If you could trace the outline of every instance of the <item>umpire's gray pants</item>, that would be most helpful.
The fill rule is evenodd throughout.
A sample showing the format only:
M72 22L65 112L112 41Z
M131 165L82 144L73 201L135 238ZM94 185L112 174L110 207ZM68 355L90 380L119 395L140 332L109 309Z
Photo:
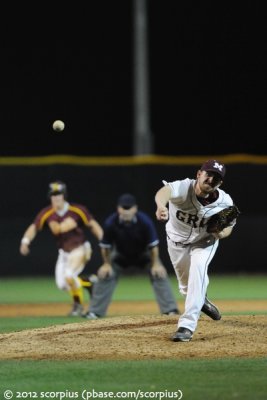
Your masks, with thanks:
M104 279L100 279L95 284L93 288L93 292L89 307L89 311L101 317L105 316L107 312L108 307L112 299L112 296L118 282L120 274L121 274L122 268L117 265L113 265L113 275L108 277ZM153 277L149 271L150 279L159 308L162 314L168 313L172 311L178 310L177 303L173 294L168 276L164 278Z

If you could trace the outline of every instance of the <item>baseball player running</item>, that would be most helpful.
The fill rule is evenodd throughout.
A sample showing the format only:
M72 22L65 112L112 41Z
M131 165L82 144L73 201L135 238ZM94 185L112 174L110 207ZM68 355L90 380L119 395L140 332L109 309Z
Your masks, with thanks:
M171 340L185 342L191 340L199 319L201 311L216 321L222 317L216 306L209 301L206 295L209 282L208 273L208 267L216 252L220 239L228 237L231 233L236 220L219 233L208 233L206 228L207 222L212 215L233 204L232 197L218 187L222 185L226 170L225 165L215 160L207 160L197 172L196 179L186 179L169 182L163 181L164 185L155 195L155 201L157 206L156 213L157 220L167 221L166 226L168 252L177 277L180 292L185 298L185 310L178 320L177 329Z
M85 206L79 204L69 203L67 200L67 189L65 183L61 181L56 181L49 184L48 196L50 200L51 204L40 211L35 218L33 222L26 230L21 241L20 248L20 253L25 256L29 254L30 250L30 245L39 231L48 226L56 241L58 249L58 256L55 268L55 276L56 284L59 289L68 291L73 299L73 307L69 315L74 316L82 316L83 312L83 287L87 288L90 294L94 280L94 276L87 278L81 278L80 276L86 264L90 260L92 253L91 244L86 238L84 228L87 227L98 240L101 240L103 233L102 228L89 212Z

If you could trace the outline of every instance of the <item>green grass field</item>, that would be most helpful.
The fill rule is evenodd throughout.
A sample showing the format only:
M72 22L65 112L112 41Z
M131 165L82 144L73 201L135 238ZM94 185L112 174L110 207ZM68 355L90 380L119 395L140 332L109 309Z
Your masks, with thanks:
M151 398L155 399L180 398L194 400L224 400L233 399L252 400L262 400L267 398L267 358L255 359L217 359L214 353L214 360L201 360L197 359L187 360L113 361L109 360L101 361L54 361L42 360L38 361L22 360L10 361L0 360L0 398L6 399L13 394L13 399L22 398L51 398L62 399L75 398L79 399L92 398L118 398ZM0 283L0 304L39 303L70 302L67 294L58 290L55 285L53 278L1 278ZM267 299L267 275L258 275L218 276L210 275L209 296L214 300L223 300L227 299L240 300ZM151 300L155 298L147 277L137 276L121 278L114 296L114 300L122 301ZM6 317L0 319L0 333L11 332L20 330L73 322L73 319L65 317ZM176 279L172 277L173 290L177 293L178 303L183 298L178 294ZM243 338L234 338L239 341ZM90 351L90 343L87 350Z
M53 277L23 278L0 278L0 304L35 303L45 303L64 302L69 301L68 294L56 288ZM210 275L210 283L208 289L209 296L215 299L223 300L226 299L267 299L267 274L265 275ZM114 300L128 301L141 300L154 300L154 294L148 279L146 276L124 276L119 282L113 297ZM178 292L177 281L175 276L170 277L174 293L176 293L178 300L182 298Z

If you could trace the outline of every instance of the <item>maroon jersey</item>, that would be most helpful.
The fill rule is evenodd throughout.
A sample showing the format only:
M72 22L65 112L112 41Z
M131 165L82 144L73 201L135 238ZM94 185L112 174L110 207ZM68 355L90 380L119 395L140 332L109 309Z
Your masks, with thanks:
M54 221L60 223L68 217L73 218L77 224L77 227L65 233L61 233L55 236L58 248L62 249L67 252L69 252L82 244L86 241L84 230L84 226L87 226L90 221L93 217L92 216L85 206L77 204L69 203L66 212L61 216L50 206L42 209L38 214L34 220L37 230L41 231L49 222Z

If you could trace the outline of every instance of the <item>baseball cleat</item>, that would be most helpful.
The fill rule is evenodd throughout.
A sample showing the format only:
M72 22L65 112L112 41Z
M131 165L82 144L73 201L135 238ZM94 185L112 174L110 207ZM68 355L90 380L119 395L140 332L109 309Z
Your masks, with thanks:
M176 310L173 310L163 313L163 315L169 315L167 316L178 315L179 313L179 312L176 308Z
M176 342L180 341L181 342L188 342L192 339L193 333L192 331L187 328L181 327L175 332L175 333L172 337L172 341Z
M79 303L74 303L72 309L68 315L71 316L78 316L82 317L83 313L83 306Z
M88 313L83 314L83 317L90 320L95 320L99 318L98 315L94 314L96 313L90 312L86 312Z
M221 315L217 307L209 301L207 297L205 297L205 301L203 306L201 310L201 311L214 320L219 320L221 319Z

